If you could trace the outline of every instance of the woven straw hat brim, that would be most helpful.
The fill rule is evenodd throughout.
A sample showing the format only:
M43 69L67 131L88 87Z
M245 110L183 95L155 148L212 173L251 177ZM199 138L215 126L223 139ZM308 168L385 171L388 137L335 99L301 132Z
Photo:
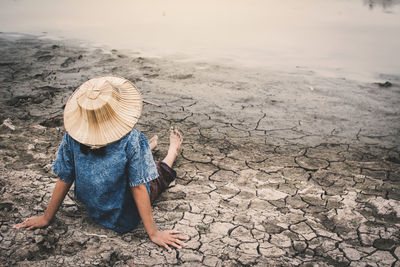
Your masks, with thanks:
M128 80L122 77L110 76L105 77L94 78L81 85L70 97L65 107L64 114L64 125L66 130L71 137L80 143L90 146L103 146L119 140L131 131L140 118L142 110L142 97L138 89Z

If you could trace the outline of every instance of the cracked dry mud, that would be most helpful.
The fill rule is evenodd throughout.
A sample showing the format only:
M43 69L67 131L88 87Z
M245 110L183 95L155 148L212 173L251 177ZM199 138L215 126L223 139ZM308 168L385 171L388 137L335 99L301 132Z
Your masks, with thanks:
M125 266L148 265L219 266L253 265L258 266L274 265L363 266L399 266L400 250L400 161L399 157L400 91L398 77L389 77L394 85L383 89L377 85L324 77L302 68L290 73L234 68L217 64L146 58L113 50L88 48L67 42L43 40L32 37L8 38L0 37L1 122L0 131L0 265L39 266ZM68 96L85 80L106 74L114 74L128 78L140 88L146 101L142 117L137 127L148 136L159 135L161 144L154 157L159 160L167 151L167 132L170 125L178 126L184 134L183 150L176 164L178 179L154 205L155 220L161 229L176 229L190 236L187 247L170 253L152 243L141 225L131 233L118 234L94 223L70 192L50 226L33 231L14 230L10 227L26 218L44 212L57 179L51 171L50 167L63 134L62 111Z

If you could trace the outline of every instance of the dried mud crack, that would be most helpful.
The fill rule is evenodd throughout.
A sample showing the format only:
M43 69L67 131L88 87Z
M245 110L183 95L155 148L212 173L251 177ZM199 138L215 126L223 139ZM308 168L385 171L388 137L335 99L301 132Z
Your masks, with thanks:
M382 88L375 84L362 84L346 80L320 77L309 71L301 70L296 73L275 73L257 70L243 70L205 63L177 63L170 60L137 57L112 50L86 48L66 42L43 40L32 37L10 38L0 35L0 215L0 265L37 266L124 266L151 265L214 266L256 266L275 265L284 266L316 264L320 266L396 266L400 264L400 161L399 152L400 96L399 79L393 76L392 87ZM170 125L178 126L184 134L183 149L176 165L178 179L154 205L155 219L161 229L176 229L190 236L187 247L170 253L151 243L142 225L130 233L118 234L94 223L70 192L51 225L43 229L32 231L14 230L12 226L27 217L42 213L46 207L57 179L49 168L63 135L62 120L63 106L74 89L90 78L108 74L120 75L131 80L141 89L145 100L144 111L138 128L148 136L160 135L160 147L154 158L162 157L168 148L166 135ZM315 90L308 90L310 83Z

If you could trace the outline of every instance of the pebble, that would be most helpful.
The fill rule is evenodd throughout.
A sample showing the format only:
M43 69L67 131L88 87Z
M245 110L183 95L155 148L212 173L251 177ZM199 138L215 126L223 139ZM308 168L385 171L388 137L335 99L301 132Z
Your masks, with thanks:
M0 228L0 231L3 233L7 232L9 228L8 226L4 225L3 224Z
M392 83L388 81L382 83L378 83L378 85L381 87L387 87L385 88L390 87L392 86Z
M39 243L38 244L43 242L44 241L44 237L42 236L36 236L35 239L35 243Z
M107 262L109 262L112 254L112 252L108 251L106 252L104 252L99 255L102 257L103 261L104 260Z
M373 242L373 246L381 250L390 250L395 246L396 242L394 240L390 239L377 239Z

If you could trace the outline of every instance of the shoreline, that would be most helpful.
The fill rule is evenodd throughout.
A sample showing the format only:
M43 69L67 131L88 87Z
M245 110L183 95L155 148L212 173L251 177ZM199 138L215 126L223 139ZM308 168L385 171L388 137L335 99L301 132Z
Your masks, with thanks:
M141 48L134 49L125 47L114 47L110 44L100 43L86 39L66 37L60 33L36 32L31 33L9 32L0 32L3 38L19 38L24 37L37 39L52 42L61 42L75 46L81 46L93 49L100 49L107 53L113 50L117 50L124 55L133 57L138 56L153 59L159 59L177 63L183 63L219 65L226 68L244 69L250 72L259 72L266 73L270 72L283 73L311 72L318 76L330 79L342 79L361 84L366 84L383 83L387 81L391 81L398 84L400 80L400 73L388 72L375 72L369 71L357 72L356 70L346 69L345 65L328 66L322 62L316 62L312 65L302 64L287 64L281 64L278 62L273 62L272 65L266 65L256 60L246 59L236 60L234 55L227 55L220 57L211 56L211 54L207 56L200 56L202 53L198 51L191 54L190 51L180 52L173 52L165 53L155 50L148 50Z
M258 71L198 62L173 62L169 59L127 55L117 50L106 51L73 45L69 42L28 38L8 41L0 36L0 73L1 113L0 208L3 215L0 228L0 263L37 266L45 264L75 265L194 264L214 266L220 264L248 264L297 265L315 262L327 265L377 263L390 265L399 261L400 177L400 118L399 77L388 87L320 76L304 69L294 73ZM155 219L162 229L176 229L190 236L187 248L169 253L151 243L142 226L127 234L119 235L92 222L83 209L74 202L71 192L51 225L44 229L27 233L10 228L24 218L42 212L48 203L56 178L49 168L63 134L62 123L62 109L69 95L83 82L93 77L107 74L117 74L130 80L139 87L145 99L158 105L144 103L143 113L137 128L150 137L156 133L160 138L159 150L155 155L156 159L163 156L167 149L166 134L170 125L178 126L184 133L183 149L175 167L179 178L154 206Z

